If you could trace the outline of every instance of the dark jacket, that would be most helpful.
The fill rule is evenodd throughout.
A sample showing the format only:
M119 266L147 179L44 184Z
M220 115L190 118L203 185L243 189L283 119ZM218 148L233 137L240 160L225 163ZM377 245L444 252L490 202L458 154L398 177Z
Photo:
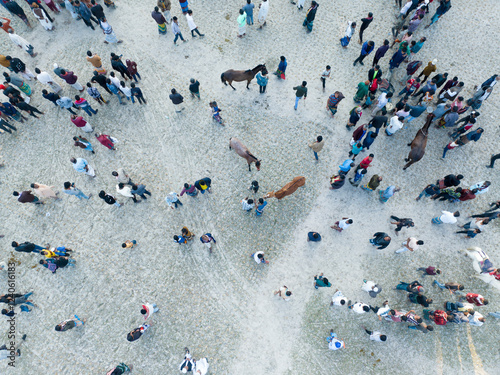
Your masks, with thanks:
M91 11L94 16L99 20L106 17L105 16L104 11L101 5L99 4L95 4L97 5L92 6Z
M379 70L375 72L375 69L373 68L369 70L368 75L368 79L371 83L376 77L376 79L380 79L382 76L383 72L380 68Z
M66 73L60 77L64 80L69 84L73 84L77 82L77 78L79 78L73 73L75 72L70 71L66 71Z
M171 100L173 104L181 104L183 101L183 96L176 92L175 94L170 94L169 97Z
M15 73L24 72L26 68L26 66L24 62L23 62L18 58L12 58L10 66Z
M306 18L307 21L310 22L314 21L317 9L318 6L317 6L313 8L312 7L308 10Z
M21 244L14 248L15 251L22 252L31 253L34 249L35 251L35 246L33 243L27 242L25 242Z
M389 45L382 45L382 46L378 48L375 54L375 59L378 60L383 57L389 48Z
M444 177L444 184L446 187L450 187L457 186L460 184L460 180L453 174L451 174Z
M209 189L211 185L211 179L207 177L202 179L201 179L195 182L194 184L197 189L201 191L203 190L200 185L200 183L202 180Z
M378 246L377 249L383 249L387 247L390 244L391 240L385 240L384 238L390 236L386 233L382 232L378 232L374 234L373 244Z

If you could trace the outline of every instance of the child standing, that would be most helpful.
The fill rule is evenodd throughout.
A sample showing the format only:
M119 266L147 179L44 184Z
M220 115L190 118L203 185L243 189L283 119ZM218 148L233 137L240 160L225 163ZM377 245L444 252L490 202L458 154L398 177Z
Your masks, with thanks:
M327 64L326 69L322 74L320 79L321 79L323 87L323 92L325 92L326 80L326 79L330 78L331 71L331 67L328 65Z
M259 189L259 185L258 181L254 180L254 182L253 180L249 189L250 190L251 190L255 193L257 193Z
M278 76L278 78L285 80L285 73L287 66L287 62L285 56L281 56L280 58L280 62L277 70L274 74Z
M257 205L255 212L256 210L256 216L261 216L265 207L267 206L267 200L266 202L263 198L259 198L258 203L258 207Z
M220 109L215 101L211 102L209 104L212 110L212 115L213 117L219 124L224 125L223 122L224 122L220 115L220 113L221 109Z

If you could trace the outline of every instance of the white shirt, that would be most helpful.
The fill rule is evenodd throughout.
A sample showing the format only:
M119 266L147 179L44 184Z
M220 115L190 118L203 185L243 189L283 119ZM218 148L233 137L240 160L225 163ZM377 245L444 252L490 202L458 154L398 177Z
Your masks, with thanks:
M194 22L193 17L188 14L187 13L186 18L187 22L189 27L191 31L197 28L196 24Z
M351 25L352 25L352 22L350 21L348 21L348 24L345 34L346 37L351 38L353 34L354 31Z
M28 49L29 48L31 44L23 38L18 35L13 33L9 33L9 36L12 41L17 45L23 47L24 49Z
M117 77L109 76L109 78L112 84L118 88L119 90L120 86L121 88L120 81Z
M202 358L202 359L197 360L195 364L195 368L193 370L194 375L203 375L207 374L209 368L209 364L206 358Z
M350 219L347 219L339 221L338 227L342 229L346 229L347 228L352 224L348 223L346 223L348 222L346 221Z
M418 249L419 247L419 245L417 243L417 239L412 237L411 237L409 242L407 246L412 250L414 251Z
M362 314L367 312L363 310L364 305L365 306L369 306L369 305L362 303L355 303L352 308L353 311L359 314Z
M51 76L46 72L41 72L41 73L37 75L37 80L42 83L44 84L48 84L49 82L53 82L53 80Z
M444 223L451 224L453 224L457 222L457 219L452 212L444 211L442 211L443 215L441 215L439 219Z
M383 317L387 316L389 312L391 309L390 307L386 305L387 306L383 306L377 310L377 315Z
M336 338L334 338L329 344L329 349L332 350L338 350L346 347L343 341ZM340 343L340 346L338 347L337 348L336 343Z
M327 79L325 78L329 78L330 77L331 69L330 71L326 70L322 73L321 77Z
M131 95L131 89L125 86L126 87L120 86L120 88L119 88L122 93L128 97L131 97L132 93Z
M380 337L382 334L381 333L377 331L373 331L373 332L370 336L370 340L381 342L382 342L381 338Z
M346 306L347 302L348 302L347 298L343 295L341 291L337 291L332 297L332 301L335 306ZM344 304L340 303L344 300Z
M255 261L259 264L262 263L261 259L257 256L260 254L264 255L264 252L263 251L259 251L255 253L253 257Z
M388 103L389 99L387 97L387 93L383 93L378 97L377 101L378 101L377 107L379 108L382 108Z
M474 315L469 315L469 324L475 326L479 326L483 325L483 322L478 320L480 319L478 318L482 318L484 316L478 312L475 312Z
M131 192L131 187L127 185L124 186L122 190L121 188L120 190L119 185L116 185L116 191L122 195L126 197L130 197L130 198L134 197L132 193Z
M398 116L393 116L390 121L390 123L388 127L387 128L388 133L392 134L391 135L395 133L403 127L403 123L398 120Z
M146 302L141 306L148 312L144 315L145 320L146 320L152 315L154 311L154 305Z
M368 292L372 291L372 289L376 284L375 282L371 281L366 281L363 285L361 289L364 291Z
M483 180L482 182L476 183L476 184L471 186L470 189L471 190L478 189L478 191L474 194L476 195L483 194L489 191L489 186L480 190L479 189L483 186L484 182Z

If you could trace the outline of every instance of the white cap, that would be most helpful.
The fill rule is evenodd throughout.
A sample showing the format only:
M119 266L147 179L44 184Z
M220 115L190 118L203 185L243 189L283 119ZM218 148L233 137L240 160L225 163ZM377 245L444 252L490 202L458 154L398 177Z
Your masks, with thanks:
M436 65L438 60L437 59L433 59L432 61L432 65Z
M56 63L55 62L53 66L55 67L53 68L58 68L58 64Z

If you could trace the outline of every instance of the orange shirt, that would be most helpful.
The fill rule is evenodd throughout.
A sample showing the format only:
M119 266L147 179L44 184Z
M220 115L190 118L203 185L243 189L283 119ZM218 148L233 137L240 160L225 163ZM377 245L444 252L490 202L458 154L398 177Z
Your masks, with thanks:
M11 27L10 26L11 20L7 18L2 17L2 19L5 21L2 21L2 25L1 27L4 31L8 33L10 28L13 32L15 30Z

